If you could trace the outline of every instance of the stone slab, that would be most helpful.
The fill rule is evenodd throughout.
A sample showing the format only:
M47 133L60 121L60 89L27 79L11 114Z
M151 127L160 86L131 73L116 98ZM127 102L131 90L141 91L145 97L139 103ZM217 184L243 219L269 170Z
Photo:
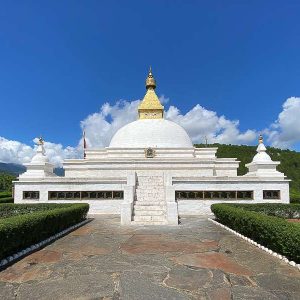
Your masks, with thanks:
M205 300L248 299L299 299L300 272L215 225L204 218L195 217L181 218L180 226L121 226L119 217L114 216L97 216L89 223L67 235L0 272L0 300L52 299L152 299L201 299Z

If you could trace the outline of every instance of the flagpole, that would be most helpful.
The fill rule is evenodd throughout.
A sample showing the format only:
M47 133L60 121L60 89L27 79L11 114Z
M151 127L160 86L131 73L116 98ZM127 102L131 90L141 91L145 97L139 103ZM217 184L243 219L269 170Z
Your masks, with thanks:
M86 156L86 150L85 152L86 148L86 142L85 135L85 131L83 131L83 157L85 160Z

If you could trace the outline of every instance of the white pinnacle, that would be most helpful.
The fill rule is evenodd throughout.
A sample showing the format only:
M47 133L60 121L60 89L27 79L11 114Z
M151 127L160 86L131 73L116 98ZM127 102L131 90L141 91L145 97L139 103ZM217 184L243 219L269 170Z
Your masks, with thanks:
M259 144L256 150L257 152L257 153L254 157L252 162L268 162L272 161L270 156L266 153L267 150L263 142L263 139L261 135L260 134L259 140Z
M44 143L43 139L41 138L39 138L38 143L37 141L38 146L35 154L31 161L33 163L43 163L48 162L48 159L45 154Z

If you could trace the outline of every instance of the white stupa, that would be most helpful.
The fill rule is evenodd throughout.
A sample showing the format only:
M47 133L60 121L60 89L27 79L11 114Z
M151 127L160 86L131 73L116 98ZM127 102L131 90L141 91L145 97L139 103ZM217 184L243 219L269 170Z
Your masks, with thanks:
M84 149L84 157L80 159L69 159L64 161L65 176L61 177L53 175L53 166L48 162L44 152L43 141L39 144L36 155L27 166L27 171L19 177L19 181L15 181L15 191L14 195L16 203L48 202L55 203L86 202L90 204L90 213L97 214L115 214L120 215L121 223L125 225L152 224L178 224L178 215L190 215L209 214L211 204L223 202L244 203L260 203L264 202L281 203L289 203L289 182L276 168L279 163L271 160L261 139L256 154L251 163L247 165L249 172L243 176L237 176L237 169L240 163L234 158L216 158L217 148L194 148L190 138L184 129L179 125L164 118L164 109L155 93L156 83L150 68L146 81L146 93L138 109L138 120L128 124L118 130L112 139L108 147L99 149Z
M263 138L260 134L259 140L259 144L257 148L257 153L254 157L251 163L245 165L249 169L249 172L245 175L247 176L268 177L272 178L275 177L279 177L284 178L284 174L278 171L277 171L276 167L281 163L277 161L272 161L271 157L267 154L267 150L263 142Z
M52 164L50 164L48 159L45 153L44 145L44 141L42 137L40 137L37 142L38 147L37 148L36 153L33 157L30 163L25 164L27 171L19 176L20 180L22 179L31 178L40 178L55 177L57 176L53 173L54 167Z

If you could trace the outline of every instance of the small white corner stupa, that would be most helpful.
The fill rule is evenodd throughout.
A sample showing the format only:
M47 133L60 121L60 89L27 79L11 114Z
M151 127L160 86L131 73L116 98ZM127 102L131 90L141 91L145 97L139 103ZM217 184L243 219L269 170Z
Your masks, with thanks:
M271 157L267 154L267 150L263 142L263 138L260 134L259 140L259 144L257 148L257 153L254 157L251 163L245 165L249 169L249 172L245 175L248 176L252 176L270 178L279 177L284 178L284 174L278 171L277 171L276 167L281 163L278 161L272 161Z
M38 147L37 145L36 153L33 157L30 163L25 164L26 169L28 170L19 176L19 180L27 178L42 178L53 177L57 177L57 175L53 172L54 168L54 165L50 164L48 159L45 153L44 145L44 141L42 137L40 137L37 142Z
M251 163L246 165L250 172L243 176L236 175L240 163L234 158L216 158L217 148L195 148L190 138L185 130L177 124L164 118L164 108L161 104L155 92L156 82L150 69L146 81L146 93L138 108L137 120L124 126L115 133L108 147L97 149L85 149L83 159L66 159L63 164L65 176L56 176L53 172L53 166L48 162L44 148L42 139L39 140L37 152L30 163L26 165L27 171L19 176L19 180L14 182L14 198L16 203L62 203L85 202L90 204L90 214L115 214L120 216L121 224L126 225L177 225L179 216L192 215L210 214L211 204L224 202L229 203L289 203L289 182L284 175L276 170L279 162L273 162L267 152L260 136L257 152Z

